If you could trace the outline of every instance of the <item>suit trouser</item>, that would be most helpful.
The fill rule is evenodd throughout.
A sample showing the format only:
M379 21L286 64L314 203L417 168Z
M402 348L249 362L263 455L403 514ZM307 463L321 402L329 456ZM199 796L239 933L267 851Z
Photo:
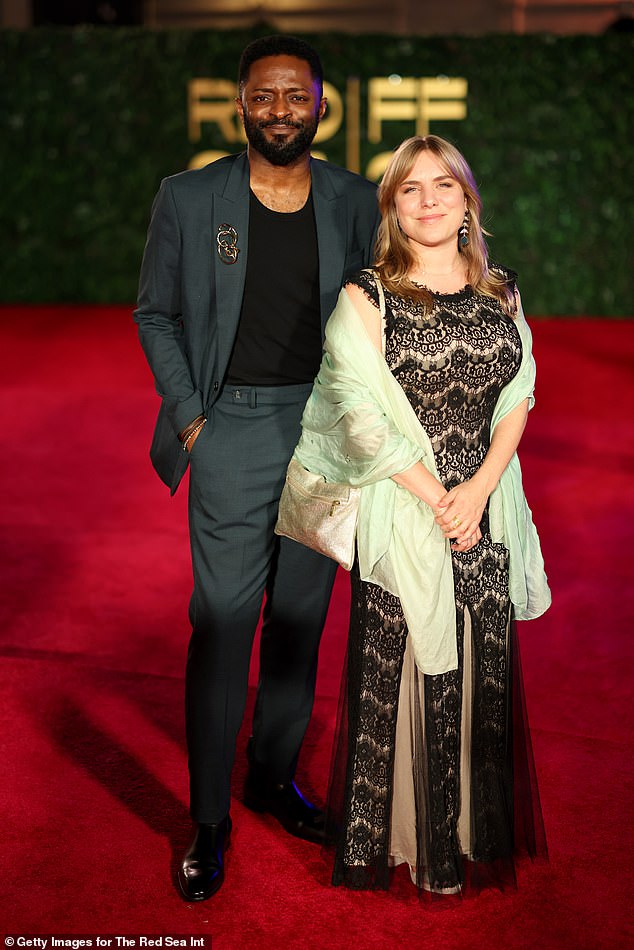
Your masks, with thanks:
M237 735L244 713L253 640L264 596L259 678L253 724L253 756L275 782L287 782L293 777L300 747L312 711L319 644L336 570L336 563L273 532L288 460L299 438L301 416L311 385L276 387L226 387L192 449L190 461L189 521L194 581L190 612L192 630L186 670L186 717L192 818L208 824L222 820L229 810L231 776Z

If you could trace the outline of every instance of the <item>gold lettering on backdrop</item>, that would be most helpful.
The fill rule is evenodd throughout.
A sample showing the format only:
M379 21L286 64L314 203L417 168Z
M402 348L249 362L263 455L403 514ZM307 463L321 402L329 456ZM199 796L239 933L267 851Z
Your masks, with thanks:
M462 120L467 116L466 99L468 84L465 79L444 77L406 78L394 75L387 78L377 77L370 79L368 85L368 140L376 144L382 140L382 124L386 121L416 120L416 135L428 135L430 120ZM391 158L392 152L381 152L373 157L367 166L366 175L370 180L377 180L381 177Z
M426 123L425 131L418 134L428 134L430 120L462 120L467 117L466 98L468 87L467 81L462 78L451 78L443 76L434 78L420 78L420 113L421 121Z
M383 142L383 125L392 121L413 121L415 134L426 135L432 121L458 121L467 118L467 79L443 76L431 77L404 77L393 75L388 77L373 77L368 80L367 125L368 141L374 144ZM201 141L203 123L216 124L227 146L247 142L235 109L235 85L231 80L200 78L191 80L188 85L188 129L190 142ZM346 86L345 109L346 163L349 169L358 173L361 169L360 147L361 139L361 81L357 78L348 78ZM328 100L328 109L315 138L315 143L323 143L333 138L340 130L344 117L344 102L338 90L326 81L323 92ZM365 170L366 178L379 180L392 155L392 151L382 151L372 157ZM189 168L201 167L234 150L224 151L220 149L199 152L190 161ZM325 158L323 151L311 151L315 157Z
M202 123L213 123L217 124L225 140L229 143L242 142L246 141L241 123L236 122L237 117L235 105L236 86L232 81L201 78L191 80L188 84L188 132L190 142L200 141Z
M425 78L404 78L397 75L386 78L371 78L368 84L368 138L370 142L377 143L381 141L383 121L396 120L416 120L416 135L426 135L429 131L429 120L449 120L464 119L466 115L466 106L467 80L459 78L451 79L447 77Z
M403 78L399 76L395 76L387 78L374 77L368 81L368 140L373 143L381 142L383 121L398 120L415 120L417 116L417 96L419 81L413 78Z
M348 78L347 83L346 108L346 164L348 169L356 173L360 173L360 80L356 78Z

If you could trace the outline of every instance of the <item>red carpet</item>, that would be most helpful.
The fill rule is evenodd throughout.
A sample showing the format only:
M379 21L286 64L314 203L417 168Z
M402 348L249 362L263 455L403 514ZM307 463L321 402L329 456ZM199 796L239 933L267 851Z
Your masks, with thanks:
M214 948L443 948L618 948L633 945L628 871L632 842L632 553L634 441L634 321L533 321L539 372L537 399L521 449L527 492L541 536L555 603L548 616L520 627L529 712L551 862L520 866L518 892L488 892L438 913L421 904L407 877L398 874L390 894L355 893L329 887L329 868L316 847L287 836L272 819L249 813L239 801L248 722L242 732L232 811L235 829L224 890L209 903L186 906L172 886L173 871L189 836L182 700L190 573L185 521L186 491L171 500L149 467L147 451L157 403L129 313L123 308L1 308L3 370L0 401L5 450L1 471L2 589L0 608L1 684L2 920L4 933L211 934ZM341 574L323 643L315 711L298 772L302 787L323 802L346 628L347 575Z

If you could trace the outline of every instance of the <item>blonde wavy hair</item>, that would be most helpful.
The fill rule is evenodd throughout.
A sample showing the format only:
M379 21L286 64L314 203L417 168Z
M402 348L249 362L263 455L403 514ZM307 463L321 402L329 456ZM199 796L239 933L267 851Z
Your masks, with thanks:
M416 261L406 236L399 226L395 204L395 195L400 184L407 179L420 153L428 150L463 190L470 217L469 228L469 243L461 248L456 234L457 246L466 263L467 280L474 291L497 299L506 313L514 314L517 308L514 281L489 268L488 251L481 222L482 201L471 169L459 150L449 142L435 135L409 137L397 148L385 172L378 190L378 199L382 220L378 231L375 269L385 287L392 292L421 302L427 312L433 307L433 298L428 290L413 283L407 276Z

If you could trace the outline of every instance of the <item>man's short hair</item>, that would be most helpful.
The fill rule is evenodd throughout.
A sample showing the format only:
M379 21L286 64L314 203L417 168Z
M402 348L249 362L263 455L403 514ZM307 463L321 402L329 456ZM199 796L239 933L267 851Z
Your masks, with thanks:
M244 86L247 82L251 65L262 58L282 55L295 57L306 62L310 67L312 78L319 85L320 91L323 91L323 69L321 61L315 49L298 37L282 34L277 34L262 37L253 41L245 47L240 58L238 72L238 82L239 92L242 93Z

